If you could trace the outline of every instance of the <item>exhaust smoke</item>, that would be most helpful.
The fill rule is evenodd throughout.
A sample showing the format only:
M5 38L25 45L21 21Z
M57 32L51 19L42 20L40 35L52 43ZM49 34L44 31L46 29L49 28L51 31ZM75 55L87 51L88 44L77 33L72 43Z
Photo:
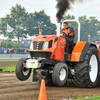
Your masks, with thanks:
M56 9L57 7L58 11L56 15L57 19L57 22L60 22L63 17L63 16L65 13L66 12L73 7L71 7L71 4L74 4L76 2L81 2L82 4L83 1L87 1L85 0L56 0L57 2Z

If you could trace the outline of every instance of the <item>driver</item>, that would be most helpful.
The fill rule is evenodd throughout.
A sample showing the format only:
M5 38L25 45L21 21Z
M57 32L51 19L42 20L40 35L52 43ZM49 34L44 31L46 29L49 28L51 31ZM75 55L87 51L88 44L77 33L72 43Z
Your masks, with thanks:
M64 22L63 25L64 28L62 30L60 34L60 36L65 37L66 38L66 42L73 43L74 37L74 32L73 28L69 27L68 28L68 23L66 22Z

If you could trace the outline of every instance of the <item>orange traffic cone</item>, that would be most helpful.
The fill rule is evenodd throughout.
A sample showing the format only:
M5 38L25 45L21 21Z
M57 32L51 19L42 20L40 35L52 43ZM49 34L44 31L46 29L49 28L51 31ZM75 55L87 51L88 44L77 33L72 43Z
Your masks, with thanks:
M39 29L39 35L42 35L41 29Z
M45 85L45 81L43 80L42 79L41 84L40 91L38 100L47 100L46 91Z

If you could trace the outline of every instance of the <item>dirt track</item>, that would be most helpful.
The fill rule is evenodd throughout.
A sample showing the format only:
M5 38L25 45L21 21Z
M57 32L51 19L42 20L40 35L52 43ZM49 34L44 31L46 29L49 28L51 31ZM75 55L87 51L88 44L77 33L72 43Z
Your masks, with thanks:
M15 75L15 73L0 73L0 100L38 100L40 86L39 85L37 82L33 83L32 80L32 76L26 81L22 82L17 79ZM95 88L91 89L82 89L81 87L81 89L74 86L66 87L56 87L52 86L52 87L47 86L46 88L47 92L47 96L48 100L59 100L71 98L74 99L82 97L89 96L100 95L100 87Z
M16 66L17 61L1 61L0 63L0 67L9 67Z

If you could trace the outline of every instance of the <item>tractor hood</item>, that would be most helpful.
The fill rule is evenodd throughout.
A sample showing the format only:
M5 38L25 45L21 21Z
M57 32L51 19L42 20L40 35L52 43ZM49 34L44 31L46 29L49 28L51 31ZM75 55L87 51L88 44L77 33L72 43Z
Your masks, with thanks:
M55 60L61 61L63 58L64 60L64 56L62 56L62 53L64 53L64 48L66 43L64 38L57 36L52 35L48 36L45 36L42 35L38 36L32 40L32 42L30 48L30 53L32 58L35 57L37 58L42 57L40 58L54 59L55 56Z
M47 35L40 35L36 37L31 41L47 41L51 39L53 39L59 36Z
M36 37L32 40L32 42L30 47L30 51L52 51L52 46L60 37L52 35L40 35ZM54 43L54 41L55 41L55 42Z

